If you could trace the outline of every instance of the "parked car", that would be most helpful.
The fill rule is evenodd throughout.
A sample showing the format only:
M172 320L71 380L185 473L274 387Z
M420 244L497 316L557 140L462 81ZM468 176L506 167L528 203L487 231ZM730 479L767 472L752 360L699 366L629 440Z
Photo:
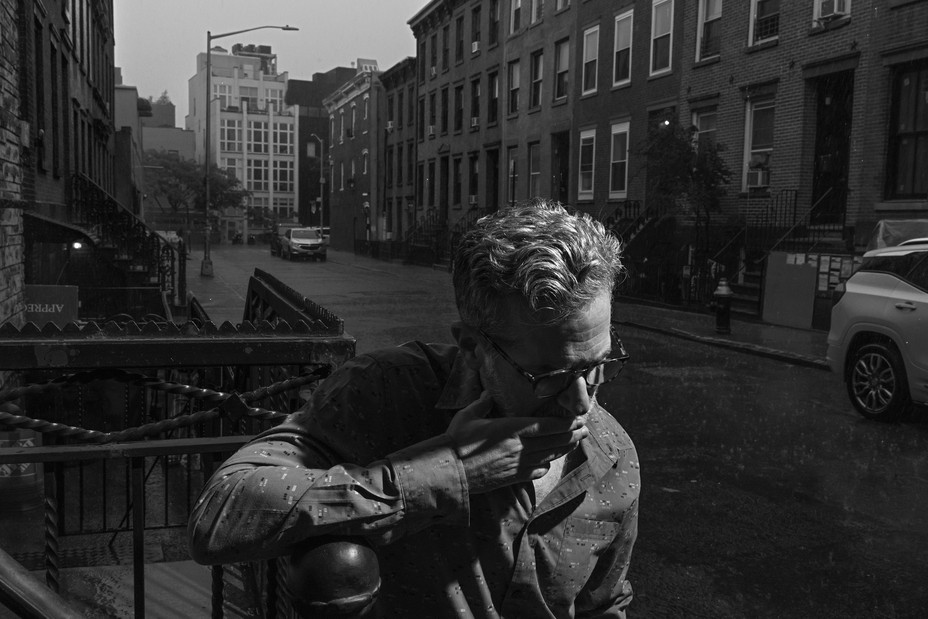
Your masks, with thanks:
M836 289L836 302L832 309L827 356L832 371L843 377L851 402L858 412L867 418L889 421L898 419L913 403L928 404L928 242L886 247L865 252L861 265L851 277Z
M299 228L303 226L299 223L287 222L283 222L275 225L270 240L270 253L272 256L277 255L281 255L281 249L283 242L283 236L288 229Z
M325 261L327 251L321 230L317 228L292 228L286 230L282 239L281 252L281 257L290 260L305 258Z

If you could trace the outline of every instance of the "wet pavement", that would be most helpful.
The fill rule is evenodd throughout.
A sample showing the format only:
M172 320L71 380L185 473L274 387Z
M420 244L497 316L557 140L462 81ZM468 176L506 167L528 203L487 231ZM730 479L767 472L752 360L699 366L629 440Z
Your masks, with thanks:
M928 545L917 513L908 524L885 521L876 503L869 514L857 508L868 502L905 502L906 482L923 490L928 484L923 447L928 441L924 422L915 423L913 440L906 444L899 429L861 421L852 414L837 380L824 365L826 333L733 319L730 334L717 333L713 314L618 299L612 318L639 352L626 383L613 391L619 416L637 442L648 481L643 492L641 533L630 573L637 592L629 617L839 617L857 614L879 617L918 617L928 606L928 593L923 583ZM451 341L447 325L456 317L448 272L372 259L330 249L328 263L290 264L267 256L266 247L228 246L213 249L214 279L199 277L199 254L188 263L188 285L216 322L241 320L248 276L256 266L276 275L293 288L345 319L346 331L358 339L358 353L419 337L427 341ZM149 616L206 616L202 604L208 603L209 573L183 558L182 540L155 540L163 562L147 566ZM74 598L101 605L110 613L87 616L131 616L131 567L65 569ZM771 402L797 382L812 396L801 407L786 400L765 413L752 409L742 412L765 416L769 428L792 428L787 436L750 428L733 415L720 415L717 406L738 411L739 403L752 398ZM811 479L803 467L825 452L828 459ZM714 388L743 391L720 399L712 397ZM817 447L829 433L832 452ZM893 480L891 466L898 466L905 480ZM248 616L240 609L228 608L226 616ZM897 488L895 493L880 493L880 487ZM840 451L843 440L848 442L848 454Z

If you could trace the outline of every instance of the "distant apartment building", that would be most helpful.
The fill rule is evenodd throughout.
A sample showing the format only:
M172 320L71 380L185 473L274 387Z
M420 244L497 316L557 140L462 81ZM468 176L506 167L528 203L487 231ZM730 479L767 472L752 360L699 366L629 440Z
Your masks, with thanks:
M165 95L157 100L151 102L151 116L141 117L144 151L151 150L174 154L179 158L194 161L196 157L196 146L195 135L193 131L176 127L176 107Z
M205 162L205 140L210 139L210 163L233 173L251 193L250 202L241 208L218 214L221 238L229 241L236 232L247 233L247 207L259 211L268 219L296 221L296 150L297 118L290 106L284 102L288 78L288 72L278 72L277 57L270 46L234 44L230 52L220 47L213 47L210 56L212 70L210 104L211 129L206 127L206 52L197 55L197 73L189 79L189 112L184 125L195 134L197 162Z
M331 223L331 246L335 249L352 250L356 241L384 240L384 225L386 217L383 208L381 184L374 179L382 178L382 151L386 127L382 115L382 86L378 78L379 70L375 60L358 59L355 76L338 88L322 102L328 115L329 126L327 132L330 163L329 188Z
M415 224L416 208L415 182L416 178L416 125L415 121L416 95L416 59L410 57L402 60L381 74L380 79L384 89L385 119L385 140L383 176L384 194L384 239L391 241L402 241Z
M314 73L311 80L288 79L285 103L296 110L298 124L297 135L297 208L299 222L308 225L330 227L329 200L326 181L327 162L330 144L328 137L329 117L323 104L324 99L340 86L355 76L357 69L348 67L337 67L323 73Z

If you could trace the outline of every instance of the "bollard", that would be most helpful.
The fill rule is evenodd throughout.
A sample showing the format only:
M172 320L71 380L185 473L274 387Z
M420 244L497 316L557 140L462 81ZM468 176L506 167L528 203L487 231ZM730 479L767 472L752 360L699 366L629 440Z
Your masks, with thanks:
M722 334L727 334L731 333L730 323L731 305L732 298L734 293L728 285L727 278L721 277L718 286L713 295L716 299L716 332Z
M380 616L377 601L380 585L379 561L375 552L361 537L322 536L304 541L291 554L288 588L293 597L292 604L298 616L304 619L375 619Z

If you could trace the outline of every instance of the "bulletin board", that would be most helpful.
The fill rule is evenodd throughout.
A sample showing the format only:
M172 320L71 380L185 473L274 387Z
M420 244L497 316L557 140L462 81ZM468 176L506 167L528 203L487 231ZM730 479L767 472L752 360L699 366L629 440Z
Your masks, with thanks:
M803 253L771 252L767 259L763 309L763 319L769 323L802 328L811 328L816 292L816 288L819 282L818 260L812 261Z

